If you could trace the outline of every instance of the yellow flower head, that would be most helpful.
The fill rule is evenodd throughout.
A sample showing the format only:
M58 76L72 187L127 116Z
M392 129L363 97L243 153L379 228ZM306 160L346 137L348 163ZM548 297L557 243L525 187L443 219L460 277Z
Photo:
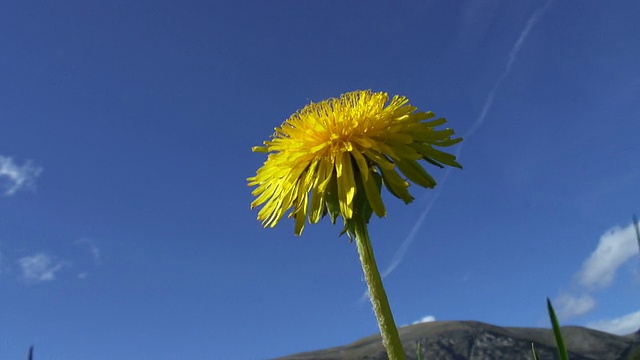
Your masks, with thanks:
M389 103L386 92L355 91L344 94L340 97L309 104L286 120L263 146L254 147L252 151L269 153L267 160L254 176L247 179L250 186L257 186L252 193L257 198L251 203L252 208L264 204L257 216L264 226L274 227L288 210L292 209L289 216L295 218L295 232L298 236L303 230L306 217L312 223L316 223L328 212L334 222L339 214L345 221L345 231L349 232L349 222L356 220L368 221L373 212L382 217L386 212L380 193L382 183L395 196L409 204L413 199L408 190L409 180L423 187L433 188L437 183L417 161L424 160L439 167L447 165L461 168L454 155L436 150L432 146L450 146L461 141L461 138L451 139L454 131L450 129L435 130L447 121L443 118L435 119L433 112L417 112L405 96L394 96ZM401 178L398 169L407 179Z

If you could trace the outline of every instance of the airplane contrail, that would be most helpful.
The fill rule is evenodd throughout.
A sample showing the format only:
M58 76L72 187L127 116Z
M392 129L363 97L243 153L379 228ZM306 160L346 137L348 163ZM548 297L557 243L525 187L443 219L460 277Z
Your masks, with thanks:
M474 134L483 123L489 110L492 106L495 95L502 82L508 75L525 40L532 28L555 0L549 0L546 4L534 12L534 13L529 19L526 25L510 51L508 60L504 70L497 80L489 93L479 116L464 136L464 140L468 140ZM457 156L461 151L463 143L458 147Z
M640 251L640 228L638 224L638 220L634 213L633 218L632 218L636 233L639 249Z
M535 11L529 19L509 53L508 61L503 71L496 81L488 95L486 100L478 117L464 136L465 142L460 143L457 147L456 156L459 157L464 145L474 134L484 122L485 118L493 103L495 95L502 82L508 75L526 38L534 26L555 0L549 0L547 3ZM407 250L414 240L417 232L424 222L431 209L438 199L449 175L450 168L448 168L433 197L427 204L409 233L395 253L390 263L381 274L383 278L392 273L401 263ZM369 296L366 290L359 300L362 302Z

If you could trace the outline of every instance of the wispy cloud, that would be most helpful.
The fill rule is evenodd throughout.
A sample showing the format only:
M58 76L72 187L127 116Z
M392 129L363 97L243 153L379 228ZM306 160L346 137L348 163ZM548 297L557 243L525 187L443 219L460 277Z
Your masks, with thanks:
M412 326L413 325L421 323L430 322L436 321L436 318L434 316L430 315L426 316L425 316L420 319L416 320L417 321L412 322Z
M493 103L495 95L502 82L508 75L526 38L540 18L548 9L555 0L549 0L546 4L534 12L521 32L515 43L511 48L506 66L489 93L481 111L478 117L464 136L466 143L483 124L488 113ZM450 168L447 168L445 174L440 182L432 199L426 205L420 216L412 228L410 233L403 241L389 264L383 272L381 276L385 277L392 273L403 260L407 250L414 240L416 234L424 222L431 209L438 199L450 172ZM456 156L459 157L462 151L464 142L457 145ZM368 296L366 291L359 300L362 301Z
M382 277L385 277L395 270L395 269L403 260L406 252L414 240L417 233L419 229L425 220L432 207L440 195L441 191L441 187L436 190L433 198L428 202L426 206L421 213L420 216L412 228L409 234L401 244L400 248L396 252L393 257L390 263L385 269L382 274ZM443 182L445 181L449 173L448 170L444 177Z
M638 331L640 328L640 311L637 311L618 318L597 321L586 324L587 327L598 330L614 334L622 335L626 335Z
M638 254L638 247L634 224L630 223L627 227L615 227L607 231L601 236L595 249L583 263L582 267L574 276L573 287L583 294L579 296L573 295L569 292L564 292L554 300L559 319L567 319L585 314L596 308L596 301L592 295L596 290L601 290L611 285L615 279L616 274L621 266ZM593 323L604 326L607 321Z
M44 253L39 253L34 255L21 258L17 261L22 271L23 278L28 281L37 282L50 281L55 279L55 274L69 264L65 262L54 262L50 256Z
M624 228L616 227L608 231L600 237L599 243L597 247L583 264L582 268L577 275L578 280L580 284L590 289L594 289L603 288L611 284L618 269L627 261L631 258L638 255L638 247L634 226L631 224Z
M580 296L575 296L565 293L556 298L554 302L554 307L558 315L561 320L585 314L595 308L596 302L594 298L587 294L584 294Z
M4 189L4 195L9 196L13 195L20 190L33 188L36 178L42 173L42 168L33 164L32 162L27 161L21 166L16 164L11 157L1 156L0 154L0 189Z

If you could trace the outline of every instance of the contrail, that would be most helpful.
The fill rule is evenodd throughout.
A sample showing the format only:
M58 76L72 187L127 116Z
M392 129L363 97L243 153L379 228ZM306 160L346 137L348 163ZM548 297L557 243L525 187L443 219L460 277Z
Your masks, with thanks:
M529 19L525 27L518 38L516 42L510 51L508 60L504 70L497 80L493 87L489 93L479 116L464 136L466 142L472 136L483 123L489 110L492 106L495 95L502 82L508 75L525 40L532 28L555 0L549 0L546 4L534 12L534 13ZM462 142L458 148L457 155L461 152L463 143Z
M436 192L433 198L427 205L414 225L406 239L402 243L400 247L396 252L391 262L383 272L380 276L385 277L388 275L400 264L404 257L404 255L409 246L413 241L417 232L424 221L427 215L437 200L441 192L441 187ZM444 182L448 176L449 172L450 171L446 171L443 181Z
M509 57L505 68L497 80L489 93L481 111L478 117L464 136L465 142L459 144L455 156L459 157L464 145L474 134L484 122L485 118L493 103L495 95L503 80L508 76L520 50L529 33L540 18L548 9L555 0L549 0L546 4L534 12L528 21L509 53ZM417 232L424 222L431 209L438 199L449 175L450 168L448 168L433 197L429 202L412 228L410 232L394 255L390 263L381 275L383 278L392 273L403 260L407 250L414 240ZM365 291L360 301L366 300L369 294Z
M384 278L394 271L400 264L403 260L406 252L414 240L417 232L425 220L432 207L436 202L440 195L442 190L442 184L444 184L449 175L450 168L447 168L444 176L441 182L441 185L437 187L434 196L424 209L408 235L401 244L401 245L392 258L391 262L381 274L382 278ZM358 302L365 302L368 298L368 290L365 290Z
M632 218L636 233L639 249L640 251L640 228L638 225L638 220L634 213L633 218Z

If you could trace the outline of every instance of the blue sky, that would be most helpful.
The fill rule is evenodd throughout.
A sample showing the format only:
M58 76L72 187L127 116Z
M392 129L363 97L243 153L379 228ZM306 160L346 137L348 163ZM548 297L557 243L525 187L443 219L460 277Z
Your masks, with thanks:
M266 158L252 152L283 120L306 104L360 88L406 95L414 106L444 116L465 140L456 150L465 170L430 170L440 183L436 190L411 189L417 201L408 206L388 196L388 217L371 221L372 241L398 325L424 320L476 320L499 325L548 327L544 299L551 296L564 324L584 325L616 333L627 333L640 328L640 262L630 216L640 213L640 100L640 51L639 2L529 1L302 2L296 1L215 3L204 1L74 1L0 2L0 347L0 359L20 359L32 343L41 359L261 359L345 344L378 331L374 316L363 294L365 288L355 246L327 221L308 227L300 238L293 235L293 221L285 220L274 229L263 229L248 205L253 200L246 182Z

